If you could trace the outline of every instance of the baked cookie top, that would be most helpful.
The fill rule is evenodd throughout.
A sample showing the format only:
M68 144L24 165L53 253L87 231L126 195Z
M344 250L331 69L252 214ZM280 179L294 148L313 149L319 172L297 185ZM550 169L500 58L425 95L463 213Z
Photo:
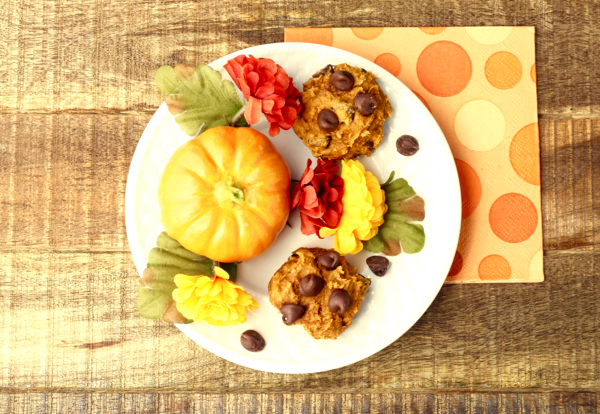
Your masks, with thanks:
M356 272L343 256L332 250L317 248L300 248L293 253L288 260L273 276L268 287L270 302L283 314L283 324L302 324L307 332L315 339L335 339L346 329L352 325L352 320L358 313L371 281Z
M385 119L391 116L392 108L388 99L379 86L374 75L362 69L344 64L334 66L329 65L318 72L303 85L302 101L303 109L293 126L294 131L311 151L313 156L331 160L350 159L362 155L369 155L379 146L383 139L383 126Z

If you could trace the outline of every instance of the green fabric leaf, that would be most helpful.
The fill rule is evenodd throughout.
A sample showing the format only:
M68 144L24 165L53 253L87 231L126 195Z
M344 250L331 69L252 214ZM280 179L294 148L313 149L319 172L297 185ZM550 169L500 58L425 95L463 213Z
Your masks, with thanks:
M222 79L222 75L217 71L206 65L199 65L195 69L191 66L178 65L174 68L169 66L161 66L155 74L155 81L159 92L165 96L165 101L171 113L184 132L191 136L195 136L199 133L213 127L228 125L232 118L243 106L237 94L235 85L230 81ZM249 126L243 118L236 126Z
M424 201L403 178L392 180L395 172L391 173L389 180L381 186L385 193L388 210L384 216L384 222L379 228L377 235L367 241L363 242L364 249L376 253L382 253L392 256L398 255L403 251L410 254L417 253L423 249L425 242L425 234L423 226L415 222L425 220L425 208Z
M138 310L143 317L151 319L158 319L162 318L169 304L169 301L165 299L163 292L156 289L151 289L144 287L139 288L137 298L137 306Z
M142 287L138 290L137 304L138 310L142 316L152 319L162 319L168 322L185 323L186 319L177 311L172 298L172 293L176 286L174 282L174 275L183 274L190 276L203 275L213 275L213 268L217 263L203 256L198 255L185 249L174 239L162 232L157 239L157 246L150 251L148 266L144 271L142 278ZM230 274L230 280L235 282L237 275L237 263L219 263L219 265Z

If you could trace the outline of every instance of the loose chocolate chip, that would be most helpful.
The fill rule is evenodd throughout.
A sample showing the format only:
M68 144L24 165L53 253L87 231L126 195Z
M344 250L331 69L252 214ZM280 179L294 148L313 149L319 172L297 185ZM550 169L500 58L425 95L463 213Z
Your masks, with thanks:
M355 81L353 76L350 72L344 71L336 71L329 77L329 83L334 87L339 90L344 91L350 91L354 86Z
M322 254L318 257L318 262L324 267L329 270L335 269L339 266L340 262L340 254L334 251L330 251Z
M334 313L341 315L345 313L348 309L350 305L350 298L348 292L342 289L335 289L331 294L329 298L329 309Z
M378 104L378 100L375 96L371 94L364 93L362 94L358 94L355 98L355 105L359 113L365 116L370 116L374 111Z
M309 274L301 279L299 286L300 293L304 296L308 297L312 297L316 296L320 293L324 286L324 282L322 278L314 274Z
M253 352L258 352L264 349L265 345L265 341L263 337L257 331L253 330L248 330L243 332L240 339L242 346L247 350Z
M323 68L319 71L315 73L312 77L315 78L319 77L325 74L329 71L329 72L333 72L333 66L330 64L327 65L327 66Z
M332 110L324 109L320 111L317 119L318 127L325 132L330 132L334 131L338 128L339 124L339 120L336 114Z
M397 139L396 145L397 151L402 155L407 156L411 156L415 154L419 149L419 144L417 140L413 136L407 135L403 135Z
M371 271L377 276L383 276L386 274L389 264L389 260L382 256L372 256L367 258L366 262Z
M291 325L303 316L306 310L304 306L296 304L286 304L281 307L280 311L283 316L282 317L283 322L287 325Z

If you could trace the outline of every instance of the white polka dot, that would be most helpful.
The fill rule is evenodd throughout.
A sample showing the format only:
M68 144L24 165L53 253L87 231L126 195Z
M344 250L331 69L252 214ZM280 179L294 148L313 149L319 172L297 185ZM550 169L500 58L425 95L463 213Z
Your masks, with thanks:
M544 278L543 257L543 250L540 250L535 254L531 260L529 268L529 278L535 280L539 280Z
M475 151L486 151L495 147L503 140L506 126L504 116L498 107L489 101L483 100L475 100L465 104L461 107L456 115L454 125L455 131L460 142L467 147Z
M496 44L501 42L507 38L510 34L512 30L512 27L484 27L470 27L466 28L467 33L476 41L483 44Z

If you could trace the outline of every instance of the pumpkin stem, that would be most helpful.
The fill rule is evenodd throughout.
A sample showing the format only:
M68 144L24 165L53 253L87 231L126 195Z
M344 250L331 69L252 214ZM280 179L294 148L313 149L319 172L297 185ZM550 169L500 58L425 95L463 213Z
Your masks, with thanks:
M243 189L241 185L233 181L229 181L225 182L220 182L215 185L214 195L217 200L221 206L229 205L227 206L242 204L245 200L245 195Z

